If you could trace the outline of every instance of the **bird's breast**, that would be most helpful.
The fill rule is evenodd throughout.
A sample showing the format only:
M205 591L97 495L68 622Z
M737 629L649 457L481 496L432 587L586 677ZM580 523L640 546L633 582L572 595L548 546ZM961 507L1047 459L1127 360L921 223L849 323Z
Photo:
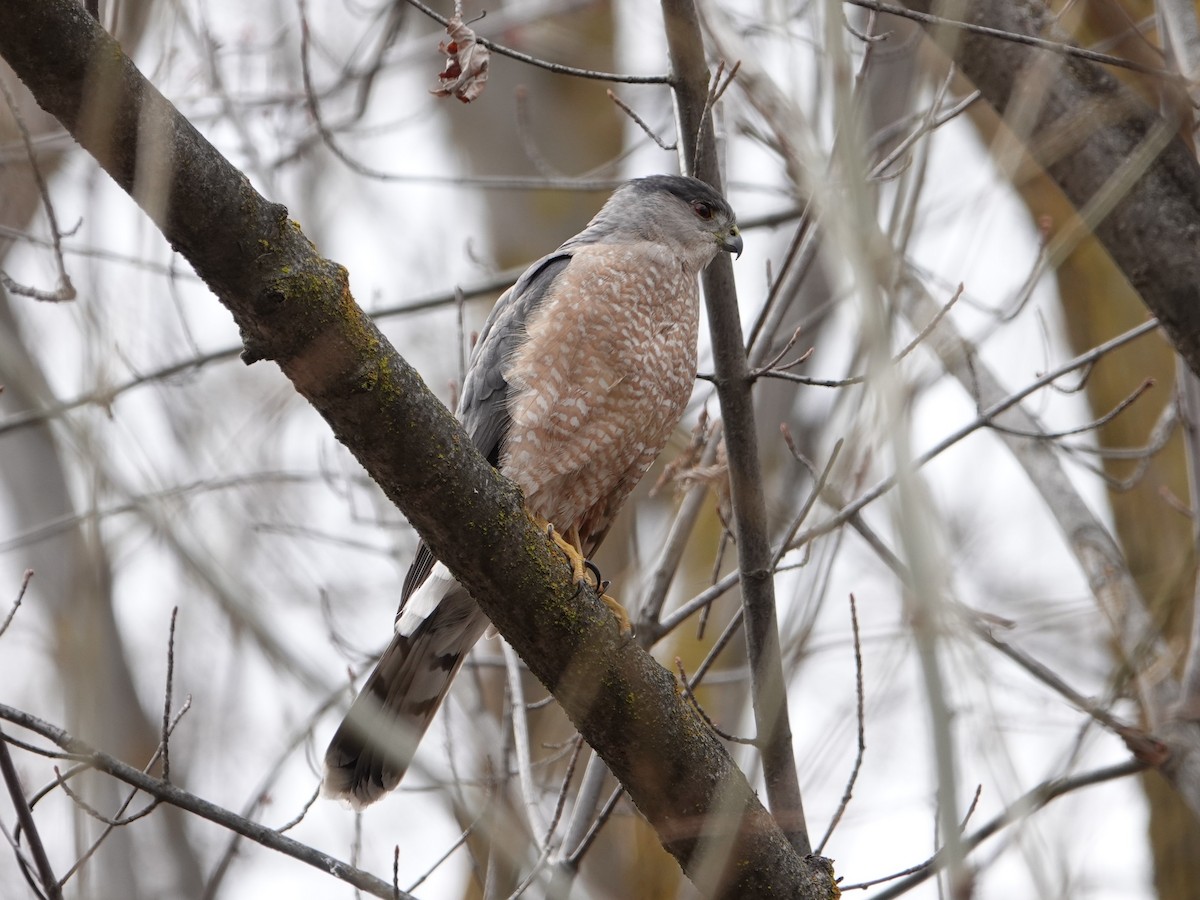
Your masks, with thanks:
M661 450L683 413L695 382L698 309L696 281L668 262L634 249L577 254L526 327L527 337L507 364L511 422L501 457L501 469L524 489L528 505L564 531L574 525L586 533L589 522L612 515Z

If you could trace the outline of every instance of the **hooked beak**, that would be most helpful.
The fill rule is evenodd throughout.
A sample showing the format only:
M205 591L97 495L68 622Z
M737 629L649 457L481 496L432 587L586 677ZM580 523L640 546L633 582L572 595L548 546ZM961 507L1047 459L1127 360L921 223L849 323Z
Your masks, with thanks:
M737 226L733 226L728 235L721 245L721 249L726 252L734 253L736 257L739 257L743 249L743 240Z

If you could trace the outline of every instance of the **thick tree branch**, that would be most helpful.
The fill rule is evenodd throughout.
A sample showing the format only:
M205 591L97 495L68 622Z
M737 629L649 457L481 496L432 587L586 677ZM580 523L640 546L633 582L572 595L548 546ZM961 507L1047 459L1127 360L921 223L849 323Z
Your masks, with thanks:
M273 359L479 603L623 784L667 848L706 893L723 896L829 897L835 892L828 864L796 855L717 738L677 692L674 678L633 642L620 638L604 608L589 590L578 598L565 563L523 511L520 493L480 457L459 425L351 299L346 270L321 257L281 206L267 202L143 77L115 43L73 0L10 0L0 6L0 52L44 106L145 210L232 313L246 343L246 360Z
M1166 122L1102 66L1084 59L1059 57L1046 50L969 32L958 32L949 44L955 62L997 111L1018 125L1025 148L1061 188L1161 324L1191 370L1200 375L1200 257L1195 248L1200 234L1200 165L1183 141L1175 136L1179 123ZM999 2L960 4L963 21L1069 44L1069 40L1044 4L1031 0L1019 3ZM907 0L908 7L926 13L935 5L927 0ZM928 25L931 34L938 36L938 25Z
M956 63L1001 115L1025 124L1018 135L1030 155L1049 173L1155 315L1191 372L1200 375L1200 256L1195 250L1200 233L1200 163L1177 133L1179 123L1166 121L1099 65L1078 58L1058 59L1039 49L966 32L949 44ZM1116 636L1134 665L1156 632L1123 566L1112 565L1119 556L1102 526L1087 527L1087 509L1067 492L1050 493L1067 483L1060 477L1041 486L1102 602L1121 625ZM1160 768L1191 809L1200 817L1200 730L1190 711L1175 708L1181 691L1178 682L1143 672L1139 681L1146 715L1155 736L1169 751ZM1029 0L1019 3L962 4L962 19L1015 33L1069 41L1043 3ZM909 7L927 12L933 4L923 0L908 0ZM977 366L970 378L979 379Z
M724 427L744 610L757 746L761 752L767 795L771 809L798 853L811 853L792 745L774 594L774 561L769 536L749 373L731 261L722 256L704 272L704 291L712 338L717 391ZM694 175L721 190L716 144L708 99L710 84L699 20L694 0L663 0L662 6L673 73L680 145L685 161L695 161Z

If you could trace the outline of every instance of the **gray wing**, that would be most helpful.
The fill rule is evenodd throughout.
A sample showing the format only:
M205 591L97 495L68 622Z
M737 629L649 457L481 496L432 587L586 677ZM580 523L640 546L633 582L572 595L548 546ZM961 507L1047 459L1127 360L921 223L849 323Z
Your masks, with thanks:
M533 263L499 299L483 325L471 356L456 414L478 450L494 467L499 465L501 449L511 421L508 408L508 384L503 375L504 363L517 349L526 336L525 323L546 297L550 287L570 262L571 254L560 250ZM404 582L398 616L408 598L427 578L436 560L429 548L421 541Z
M479 451L495 466L499 465L500 450L511 421L508 408L508 385L503 374L504 362L513 355L526 336L525 324L545 299L550 287L570 262L571 255L560 251L543 258L528 268L511 288L502 295L485 322L472 354L456 414Z

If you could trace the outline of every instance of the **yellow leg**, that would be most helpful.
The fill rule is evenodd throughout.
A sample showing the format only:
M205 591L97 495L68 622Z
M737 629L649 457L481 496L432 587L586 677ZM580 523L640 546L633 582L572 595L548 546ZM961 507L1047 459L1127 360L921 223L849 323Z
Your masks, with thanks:
M573 526L565 537L546 519L530 512L531 517L537 526L545 530L550 538L564 553L572 567L574 583L579 584L585 581L592 582L588 577L589 572L587 559L583 554L577 528ZM592 585L601 595L600 600L616 615L621 635L628 635L632 633L632 625L626 610L616 599L604 592L603 586L596 574L596 583Z

